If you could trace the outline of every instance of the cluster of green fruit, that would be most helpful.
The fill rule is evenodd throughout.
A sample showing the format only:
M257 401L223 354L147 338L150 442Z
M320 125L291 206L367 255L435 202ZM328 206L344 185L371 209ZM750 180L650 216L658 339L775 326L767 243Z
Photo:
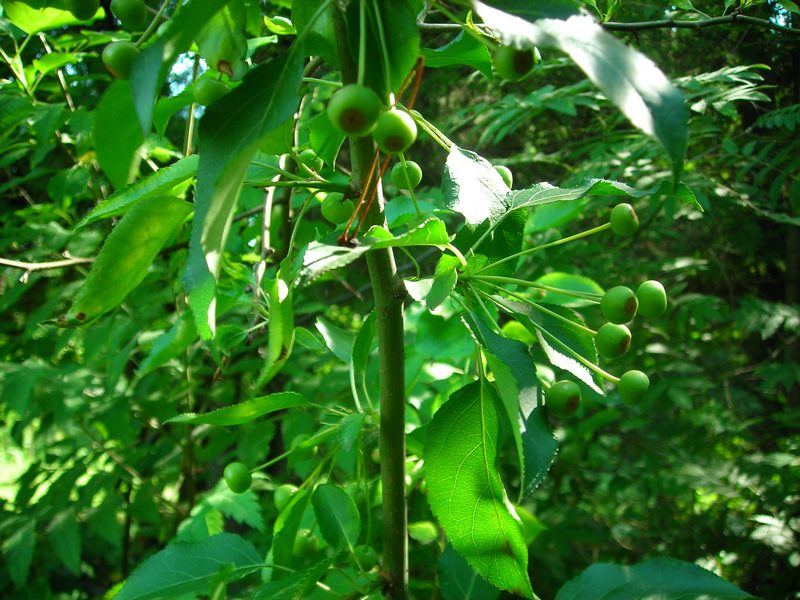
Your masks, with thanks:
M617 286L610 289L604 294L600 302L601 311L608 322L600 327L595 337L595 345L600 356L611 359L621 357L629 349L632 337L629 329L626 325L638 314L647 318L659 318L667 309L667 295L664 287L659 281L649 280L642 283L636 291L624 286ZM560 418L567 418L576 411L580 403L580 389L574 381L562 380L553 384L547 392L547 404L551 413ZM635 404L641 401L648 389L650 384L648 376L640 370L629 370L618 379L617 390L622 401L628 404Z
M338 131L352 137L363 137L371 133L379 149L386 154L395 154L404 152L413 144L417 137L417 127L412 117L406 112L395 107L386 110L379 96L368 86L357 84L350 84L344 86L333 95L328 104L327 113L331 123Z

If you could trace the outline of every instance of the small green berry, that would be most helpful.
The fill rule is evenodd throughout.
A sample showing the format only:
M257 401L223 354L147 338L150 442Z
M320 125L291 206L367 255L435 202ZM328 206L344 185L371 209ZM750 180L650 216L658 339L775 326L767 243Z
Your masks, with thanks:
M284 484L277 487L274 492L273 499L276 509L280 512L288 504L292 497L298 490L297 486L290 484Z
M528 75L538 61L538 52L531 48L523 49L514 48L513 46L501 46L496 51L493 57L493 63L496 74L502 78L513 81L517 81L522 79Z
M328 104L327 111L328 116L333 126L343 134L359 137L368 134L375 124L383 108L382 102L378 96L372 89L362 85L352 84L343 87L332 96Z
M639 313L647 318L657 318L663 315L667 307L667 295L664 287L660 282L653 280L649 280L642 283L637 290L636 295L639 302Z
M144 28L148 21L147 7L143 0L111 0L110 7L112 13L122 24L123 28L133 31L138 31Z
M636 213L631 205L627 203L622 203L617 205L611 210L610 221L612 231L617 235L623 237L629 237L633 235L638 231L639 223Z
M546 393L546 405L551 413L560 419L566 419L576 411L580 404L581 396L580 389L575 382L567 380L562 380L554 383Z
M494 168L499 174L503 180L507 187L511 188L513 181L513 175L510 169L504 165L495 165Z
M194 83L193 94L195 101L204 106L209 106L224 96L228 93L228 87L223 81L212 78L204 78Z
M237 494L241 494L249 489L252 482L252 478L249 469L242 462L234 462L227 465L224 470L223 476L226 483L231 491Z
M101 58L108 71L117 79L126 80L130 78L133 64L139 54L139 49L133 42L127 41L118 41L107 44L102 52Z
M647 375L641 371L637 370L632 370L623 374L617 385L617 389L620 396L621 400L627 404L638 404L647 392L650 383Z
M304 164L313 171L318 172L323 168L324 164L323 160L315 153L313 149L308 148L300 152L298 156L298 159L300 163Z
M77 19L83 21L89 20L91 18L95 15L100 7L99 0L66 0L64 4L66 9Z
M333 224L339 224L347 221L352 214L355 207L353 201L349 199L345 200L343 194L339 193L329 193L322 202L321 211L324 218Z
M381 114L376 123L373 132L373 137L379 149L386 154L393 154L403 152L413 144L417 137L417 128L415 122L409 114L401 110L393 109Z
M376 551L372 546L364 545L359 545L354 548L354 555L358 564L364 572L369 571L375 567L378 563L378 556Z
M630 288L623 286L617 286L607 290L600 302L601 310L606 319L612 323L621 324L630 322L636 314L639 303L635 293Z
M631 334L629 330L625 325L610 323L605 323L598 331L595 339L595 343L598 351L601 355L607 358L616 358L621 356L626 353L630 346L631 340Z
M299 529L294 542L293 551L294 555L300 558L307 558L317 553L320 548L320 543L318 538L308 529Z
M419 184L422 178L422 171L420 166L414 161L406 161L405 166L399 162L394 166L391 172L391 180L396 187L408 190L415 189Z

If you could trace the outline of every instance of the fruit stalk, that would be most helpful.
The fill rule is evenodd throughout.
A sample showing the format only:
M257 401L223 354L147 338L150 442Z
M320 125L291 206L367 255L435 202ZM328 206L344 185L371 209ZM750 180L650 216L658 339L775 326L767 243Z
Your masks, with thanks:
M407 525L405 489L405 439L404 434L405 406L403 304L405 289L397 273L392 249L388 248L368 252L366 258L374 296L379 353L380 379L380 432L379 447L381 462L383 533L383 569L388 582L383 592L390 600L406 600L408 593ZM350 137L352 182L357 189L363 187L375 150L370 136L359 138ZM338 9L334 9L334 21L344 84L357 82L358 70L349 51L346 24ZM378 202L374 202L365 218L367 226L384 221L379 186Z

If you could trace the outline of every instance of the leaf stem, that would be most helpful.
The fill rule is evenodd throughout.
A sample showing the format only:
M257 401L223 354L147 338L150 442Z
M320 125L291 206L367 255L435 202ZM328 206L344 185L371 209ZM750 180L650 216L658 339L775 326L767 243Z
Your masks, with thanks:
M501 283L533 288L540 289L550 292L574 297L598 304L603 295L594 293L560 288L522 279L502 276L480 275L472 275L464 277L465 280L472 279L489 283Z

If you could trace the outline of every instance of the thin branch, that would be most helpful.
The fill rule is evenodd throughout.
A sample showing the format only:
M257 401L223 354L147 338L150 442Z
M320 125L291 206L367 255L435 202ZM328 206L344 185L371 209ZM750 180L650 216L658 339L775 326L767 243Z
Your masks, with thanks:
M70 257L64 260L35 263L11 260L11 259L0 258L0 265L16 268L30 272L34 271L54 269L69 267L92 262L96 259L92 258Z
M638 31L663 28L690 29L700 29L713 26L727 24L745 23L793 35L800 35L800 29L794 29L774 23L768 20L744 15L736 11L728 15L697 20L684 20L666 19L628 23L618 22L608 22L600 24L604 28L611 31Z

